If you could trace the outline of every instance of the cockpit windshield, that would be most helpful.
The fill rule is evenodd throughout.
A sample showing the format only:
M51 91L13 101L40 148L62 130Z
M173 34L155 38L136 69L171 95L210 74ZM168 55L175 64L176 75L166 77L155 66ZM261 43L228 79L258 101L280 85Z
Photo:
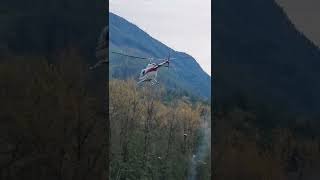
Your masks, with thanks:
M143 77L145 73L145 69L143 69L140 74L140 78L142 75Z

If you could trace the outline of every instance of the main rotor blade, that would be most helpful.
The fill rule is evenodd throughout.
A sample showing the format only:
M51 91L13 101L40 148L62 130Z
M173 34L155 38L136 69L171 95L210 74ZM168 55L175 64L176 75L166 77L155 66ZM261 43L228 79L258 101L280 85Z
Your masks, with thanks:
M115 52L110 52L112 53L120 55L129 57L133 58L142 59L151 59L149 58L141 57L129 55L121 53Z
M171 59L163 58L155 58L157 59L152 59L155 60L161 61L170 60L168 61L173 60L178 59L176 58L169 58Z
M112 53L120 55L129 57L139 59L143 59L152 61L156 60L157 61L164 61L169 59L163 58L150 58L135 56L126 54L117 52L110 52ZM178 58L171 58L171 56L169 60L173 60Z

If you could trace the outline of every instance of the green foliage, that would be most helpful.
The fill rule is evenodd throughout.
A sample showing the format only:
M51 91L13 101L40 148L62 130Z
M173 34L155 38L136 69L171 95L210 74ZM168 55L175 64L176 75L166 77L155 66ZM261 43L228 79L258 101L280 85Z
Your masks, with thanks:
M105 121L101 113L100 100L86 84L90 74L88 73L81 57L73 53L65 53L56 60L57 64L49 64L47 59L39 57L9 57L1 61L0 66L0 139L0 179L67 179L71 177L78 179L97 179L102 176L105 169L105 156L102 152L106 152L105 139Z
M166 89L147 85L140 87L137 86L135 81L131 80L126 81L122 80L111 80L109 83L109 112L111 123L111 172L111 179L166 179L170 180L181 179L187 179L190 173L191 159L193 154L202 140L202 124L206 121L211 121L206 117L202 117L201 113L203 109L210 109L208 105L205 105L200 102L192 103L180 96L172 97L169 102L164 100L167 95ZM208 179L211 173L209 163L205 166L199 166L200 179ZM208 156L203 161L210 162L209 150L207 150ZM204 142L208 145L211 142ZM183 134L187 134L186 138Z
M237 108L229 109L226 111L219 111L215 113L214 118L213 132L215 137L212 146L215 147L213 153L213 162L215 163L213 177L216 179L227 179L234 180L243 179L247 180L266 179L293 179L299 176L303 179L307 179L319 176L317 169L320 167L320 155L319 150L320 146L319 142L320 138L318 134L308 132L320 128L315 120L312 121L296 117L291 119L292 116L285 116L283 112L271 111L267 108L256 109L254 110ZM277 126L261 126L259 120L261 113L268 116L263 120L266 121L271 117L280 117L287 118L291 120L286 124L283 123Z

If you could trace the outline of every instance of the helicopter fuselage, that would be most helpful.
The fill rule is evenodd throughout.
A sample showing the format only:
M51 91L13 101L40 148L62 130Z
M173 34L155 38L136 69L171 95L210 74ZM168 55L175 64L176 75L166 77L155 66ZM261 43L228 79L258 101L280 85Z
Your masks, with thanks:
M152 85L156 83L158 83L156 79L157 77L158 69L163 66L169 68L170 61L170 53L169 51L169 56L165 59L152 58L148 58L131 55L115 52L111 52L115 54L116 54L133 58L139 59L150 60L150 63L145 67L147 68L142 69L139 77L139 81L138 84L144 82L148 81L152 83ZM162 60L163 62L156 64L158 63L151 63L151 60ZM171 59L175 59L176 58L171 58ZM164 60L166 61L163 61Z
M169 60L167 60L158 64L154 63L149 63L146 68L141 71L139 79L141 81L137 82L139 83L147 81L150 81L152 84L157 83L158 83L156 79L157 77L157 75L159 68L167 64L169 64Z
M146 68L141 71L140 75L139 80L143 82L144 81L148 81L155 80L156 78L159 67L158 65L153 63L154 64L148 64Z

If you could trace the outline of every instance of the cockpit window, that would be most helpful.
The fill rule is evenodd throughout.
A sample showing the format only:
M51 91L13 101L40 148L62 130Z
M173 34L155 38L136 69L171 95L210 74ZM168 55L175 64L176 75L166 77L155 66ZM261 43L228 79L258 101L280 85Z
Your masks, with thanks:
M145 74L145 70L144 69L141 71L141 75L144 75Z

